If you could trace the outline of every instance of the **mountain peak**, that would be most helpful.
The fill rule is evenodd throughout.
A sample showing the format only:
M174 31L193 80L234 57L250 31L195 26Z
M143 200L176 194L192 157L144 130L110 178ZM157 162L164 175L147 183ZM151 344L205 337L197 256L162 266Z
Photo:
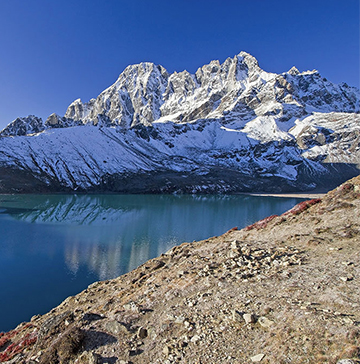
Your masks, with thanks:
M20 136L38 133L44 130L45 128L44 124L42 119L37 117L33 115L30 115L26 117L20 117L16 119L12 122L0 132L0 136Z
M259 68L258 60L255 57L248 53L244 51L242 51L236 56L235 56L239 61L244 63L248 65L249 69L251 66L252 68L254 67Z
M123 72L119 75L119 79L121 79L128 76L136 74L141 75L155 73L159 73L164 76L168 78L168 73L166 69L162 66L151 62L142 62L140 63L127 66Z
M294 76L297 75L301 74L300 73L300 72L294 65L287 73Z
M63 118L52 114L45 124L46 128L75 125L91 124L98 125L100 119L101 125L118 126L124 130L139 124L146 126L159 121L171 121L177 123L192 122L202 119L220 118L231 119L237 114L246 119L255 115L262 116L274 115L284 121L304 115L306 109L321 112L359 112L359 92L354 88L348 88L334 85L330 82L323 83L317 70L301 72L295 67L280 75L266 72L260 68L257 59L243 50L232 58L227 58L222 64L216 59L196 70L195 75L185 71L169 74L163 66L148 62L130 65L121 73L115 83L102 92L97 98L85 103L79 98L70 104ZM22 123L16 122L22 132L32 132L32 128L22 128ZM8 128L6 136L11 130L17 135L15 128ZM314 94L315 88L323 92Z
M254 56L247 52L243 51L241 51L237 56L240 60L240 58L243 59L247 59L256 60L256 62L257 62L256 58Z

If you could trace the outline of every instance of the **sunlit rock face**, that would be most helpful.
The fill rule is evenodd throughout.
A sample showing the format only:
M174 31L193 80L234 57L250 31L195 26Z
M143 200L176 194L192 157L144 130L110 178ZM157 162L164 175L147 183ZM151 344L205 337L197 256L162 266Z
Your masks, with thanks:
M0 134L0 192L58 191L81 191L217 193L243 191L289 191L331 187L359 173L360 146L359 90L344 84L336 85L321 77L317 70L301 72L294 67L282 74L269 73L261 69L256 59L244 52L222 62L212 61L192 74L186 71L170 74L161 66L148 63L128 66L120 75L116 82L97 97L85 103L78 99L71 103L63 117L52 113L45 122L33 116L15 119Z
M43 123L42 119L32 115L30 115L27 117L17 118L0 132L0 136L17 136L28 135L41 132L45 129L44 123Z

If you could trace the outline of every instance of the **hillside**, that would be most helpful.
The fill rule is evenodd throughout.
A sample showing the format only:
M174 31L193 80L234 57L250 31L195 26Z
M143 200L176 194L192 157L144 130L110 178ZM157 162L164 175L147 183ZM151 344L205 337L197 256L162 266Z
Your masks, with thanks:
M95 283L79 294L69 298L45 315L32 317L31 322L21 324L15 329L0 336L0 362L17 363L219 363L327 363L350 364L360 362L360 249L360 177L356 177L325 195L322 199L303 202L280 216L271 216L241 230L233 229L223 235L192 243L185 243L148 262L131 272L113 280Z

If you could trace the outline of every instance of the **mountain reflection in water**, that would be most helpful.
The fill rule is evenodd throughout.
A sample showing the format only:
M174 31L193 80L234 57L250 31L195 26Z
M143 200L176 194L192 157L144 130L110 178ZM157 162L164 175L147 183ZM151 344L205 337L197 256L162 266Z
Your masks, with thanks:
M53 234L61 236L64 243L64 254L66 265L75 277L80 267L84 265L101 280L112 278L136 268L147 260L166 251L176 244L201 239L220 234L235 226L242 227L272 213L282 211L296 203L295 199L262 198L242 195L233 196L145 195L25 195L21 196L10 196L0 201L0 207L7 213L19 220L27 223L52 225Z
M199 240L221 234L233 227L243 227L269 215L282 213L297 203L300 199L288 198L256 197L243 195L227 196L147 195L0 195L0 272L2 279L0 290L4 293L0 302L0 312L13 312L5 317L0 316L0 331L10 329L22 320L28 320L34 314L48 311L68 296L79 292L95 281L113 278L132 270L146 261L163 253L172 247L187 241ZM27 301L26 307L21 303Z

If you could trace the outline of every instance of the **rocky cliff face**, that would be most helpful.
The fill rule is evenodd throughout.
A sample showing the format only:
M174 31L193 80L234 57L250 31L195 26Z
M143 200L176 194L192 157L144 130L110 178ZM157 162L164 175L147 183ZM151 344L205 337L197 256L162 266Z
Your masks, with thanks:
M202 67L193 75L186 71L170 74L162 67L149 63L128 66L121 74L116 82L97 97L84 104L79 98L71 104L63 117L53 114L44 123L36 117L17 119L0 133L0 189L4 191L27 191L15 180L3 177L17 171L27 177L28 187L35 186L41 190L61 190L139 192L227 192L257 190L304 190L338 183L360 172L357 167L360 157L359 90L343 84L335 85L320 76L317 71L299 72L295 67L283 74L268 73L260 68L256 59L243 51L233 58L229 58L222 64L215 60Z
M231 120L228 113L232 112L235 118L239 113L245 113L249 119L257 115L276 115L284 120L305 115L312 111L327 112L359 112L359 91L346 85L336 86L324 79L315 71L301 73L293 67L289 72L279 75L266 72L260 68L256 59L244 51L233 58L228 58L222 65L217 60L198 69L194 76L186 71L169 75L163 67L148 63L144 63L127 67L114 84L88 103L82 103L79 98L70 105L65 115L66 118L96 125L101 121L108 125L119 125L126 128L139 124L149 126L155 121L192 122L203 118L207 119L224 117Z
M356 177L325 195L322 199L304 201L280 216L271 216L241 230L233 229L221 236L193 243L185 243L150 261L129 273L112 280L94 283L78 295L69 298L45 315L32 317L31 322L21 324L12 331L0 334L0 362L23 364L88 363L200 363L223 364L260 362L269 364L290 362L295 364L312 363L357 364L360 358L360 284L359 246L360 240L360 177Z
M11 123L5 128L1 131L0 136L21 136L34 134L39 133L45 130L45 126L42 119L32 115L27 116L29 117L18 118Z

